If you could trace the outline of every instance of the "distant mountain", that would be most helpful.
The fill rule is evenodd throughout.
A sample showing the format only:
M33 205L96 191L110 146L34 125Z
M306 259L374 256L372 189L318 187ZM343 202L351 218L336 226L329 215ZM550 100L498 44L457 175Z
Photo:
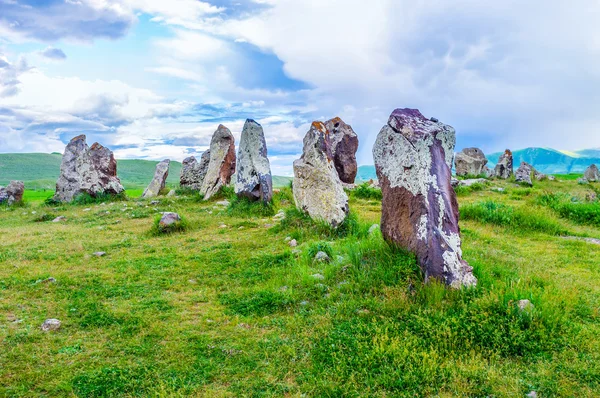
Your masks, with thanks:
M374 165L364 165L358 167L358 171L357 175L356 180L361 181L368 181L371 179L377 179L377 177Z
M58 153L47 154L43 153L18 153L16 154L0 154L0 185L6 185L12 180L20 180L25 182L28 189L43 189L54 190L59 174L62 155ZM125 189L144 189L153 177L157 161L153 161L133 159L117 160L118 175ZM171 186L177 186L179 182L181 162L171 161L167 183ZM277 187L288 185L291 178L286 177L273 176L273 185Z
M527 148L525 149L513 151L514 167L517 168L522 161L532 164L538 170L547 174L558 174L583 173L588 166L594 163L600 165L600 149L591 149L573 152L556 150L547 148ZM496 164L502 152L487 155L490 167Z

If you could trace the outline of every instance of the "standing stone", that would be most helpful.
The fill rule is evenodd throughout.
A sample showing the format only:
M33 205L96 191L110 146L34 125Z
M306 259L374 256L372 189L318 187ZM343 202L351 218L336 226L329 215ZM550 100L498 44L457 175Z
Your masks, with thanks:
M145 190L142 195L142 198L149 198L158 196L162 190L164 190L166 184L166 180L168 176L170 161L169 159L165 159L157 164L154 176L148 187Z
M474 176L486 175L487 178L489 172L486 166L488 161L483 152L478 148L465 148L455 156L455 163L456 175L461 176L465 176L469 175Z
M8 186L4 187L0 186L0 203L6 203L9 205L20 202L22 201L24 192L24 183L21 181L11 181Z
M451 185L451 171L455 142L455 129L442 123L428 120L417 109L396 109L391 115L387 124L381 130L374 145L373 154L377 175L382 188L382 207L381 230L384 238L390 245L402 247L415 253L426 279L438 279L455 288L475 285L477 281L472 272L472 268L462 258L461 241L458 223L458 204L454 190Z
M551 178L547 175L545 174L540 172L534 168L533 171L534 178L538 181L546 180L547 179L551 180Z
M527 184L525 185L533 186L533 185L531 177L534 170L532 166L526 162L522 162L517 170L515 174L515 181L518 183Z
M342 183L334 166L330 138L330 133L322 122L313 122L303 141L303 153L300 159L295 160L293 166L294 171L293 192L295 203L298 209L309 214L314 219L322 220L335 227L341 224L345 219L349 211L348 198L343 188Z
M513 156L511 151L507 149L500 157L498 162L495 167L494 172L494 176L498 178L505 179L510 178L513 174Z
M598 168L594 163L587 168L585 172L584 177L588 182L596 182L600 181L600 172Z
M207 172L210 159L210 149L203 153L199 163L194 156L189 157L183 160L180 176L180 186L183 188L187 188L198 191L200 190Z
M236 164L235 141L233 136L229 129L222 125L219 125L212 138L210 146L210 158L206 174L202 186L199 193L204 196L204 200L208 200L220 190L224 186L229 185L232 176L235 171Z
M260 200L265 203L269 203L272 199L273 193L272 182L272 178L269 160L267 156L267 148L262 126L253 120L248 119L245 123L242 131L237 160L237 166L235 192L238 196L247 198L251 200Z
M325 127L330 133L331 149L335 167L342 182L346 184L354 184L358 169L356 155L359 143L358 138L351 126L342 121L338 116L325 122Z
M101 193L112 194L121 194L124 190L117 175L117 163L112 152L107 148L97 143L88 148L85 135L81 135L72 139L67 146L63 155L59 178L56 185L55 201L70 202L79 194L86 193L94 197Z

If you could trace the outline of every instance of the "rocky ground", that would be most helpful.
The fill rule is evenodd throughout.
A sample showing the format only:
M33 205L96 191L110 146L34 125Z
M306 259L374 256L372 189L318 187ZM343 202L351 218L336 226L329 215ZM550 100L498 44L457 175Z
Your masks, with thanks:
M221 196L206 203L192 195L147 200L131 199L118 202L45 205L26 190L24 207L0 208L0 396L445 396L595 396L600 389L600 209L596 185L578 184L573 176L561 181L534 181L532 188L515 185L512 180L457 187L461 218L463 258L472 266L479 283L473 289L453 290L434 283L425 286L413 256L388 248L376 227L381 213L380 191L362 186L349 194L351 218L337 230L308 220L295 211L290 188L275 193L273 208ZM156 224L161 212L177 212L183 219L179 231L168 234L157 233Z

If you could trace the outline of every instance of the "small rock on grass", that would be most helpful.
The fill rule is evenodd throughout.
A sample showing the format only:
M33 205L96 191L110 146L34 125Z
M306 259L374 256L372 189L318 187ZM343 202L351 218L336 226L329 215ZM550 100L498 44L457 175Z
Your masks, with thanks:
M293 239L289 241L288 245L291 247L297 247L297 245L298 245L296 240L294 239Z
M519 309L522 311L530 310L534 308L534 306L529 300L525 299L521 300L519 300L518 305Z
M58 216L60 217L56 217L52 222L56 223L66 221L66 217L64 216Z
M222 200L224 201L220 201L216 202L216 205L220 206L224 206L226 207L230 205L230 202L227 200Z
M323 251L319 251L315 256L315 261L324 262L328 262L330 261L330 257L324 252Z
M181 221L181 220L180 216L176 213L170 212L163 212L159 224L162 228L169 226L176 223L177 222Z
M48 319L46 320L45 320L41 327L42 331L46 332L50 331L54 331L58 330L61 326L61 321L57 319Z
M323 280L326 278L321 274L317 273L310 276L313 278L319 280Z
M529 398L537 398L537 396L538 396L536 391L533 391L529 392L526 396Z
M97 257L101 257L107 254L105 253L107 252L98 251L100 252L94 252L93 255Z
M222 224L218 227L222 229L224 228L228 228L228 226L224 224Z
M370 235L371 235L376 232L380 228L379 224L374 224L369 228L368 233Z

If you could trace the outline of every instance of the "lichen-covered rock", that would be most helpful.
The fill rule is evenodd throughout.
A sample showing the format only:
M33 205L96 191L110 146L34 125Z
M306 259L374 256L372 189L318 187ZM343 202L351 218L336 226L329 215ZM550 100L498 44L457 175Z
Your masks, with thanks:
M210 158L206 174L202 186L199 193L204 196L204 200L208 200L220 190L224 186L228 186L235 171L236 164L235 143L234 137L229 129L223 125L219 125L212 138L210 146Z
M265 203L271 202L273 194L272 178L269 160L267 156L267 148L262 126L253 120L249 119L245 123L242 132L238 151L235 192L238 196L247 198L253 200L260 200Z
M72 139L66 147L62 160L59 178L56 185L55 201L70 202L79 194L86 193L94 197L101 193L112 194L121 194L124 190L117 175L117 163L112 152L107 148L97 143L88 148L85 135L81 135Z
M374 145L373 153L377 176L382 188L382 207L381 230L384 238L389 244L405 248L415 253L427 281L434 277L453 287L472 286L477 284L472 269L462 258L461 241L458 223L458 205L455 192L451 185L451 168L455 143L455 132L453 128L445 124L428 120L417 109L396 109L391 115L387 124L381 130Z
M487 169L486 165L488 161L483 152L478 148L465 148L455 156L455 163L456 175L461 176L468 176L466 175L477 176L487 174L489 169Z
M341 118L337 117L325 122L325 127L330 133L331 149L336 170L341 181L346 184L354 184L358 169L356 157L356 153L359 145L358 137L350 125L346 124Z
M322 122L313 122L303 141L303 153L300 159L295 160L293 166L294 171L293 192L295 203L297 208L307 213L314 219L320 219L335 227L344 221L349 211L348 200L337 171L334 166L333 157L331 150L330 133Z
M522 162L519 167L515 173L515 182L528 185L533 187L532 179L531 177L534 170L533 166L532 166L526 162Z
M183 188L187 188L198 191L202 188L202 185L207 172L210 159L210 149L203 153L199 162L198 162L194 156L189 157L183 160L180 176L180 186Z
M589 182L596 182L600 181L600 172L598 168L595 164L591 164L586 170L584 174L584 178Z
M163 212L161 218L159 222L159 226L162 228L167 228L176 223L182 220L178 213L170 212Z
M157 164L154 176L152 180L148 186L142 194L142 198L149 198L158 196L162 190L164 190L166 184L166 180L168 176L170 161L169 159L165 159Z
M513 174L513 156L511 151L507 149L500 157L495 167L494 172L494 176L501 179L506 179L510 178Z
M22 201L24 192L24 183L21 181L12 181L5 187L0 186L0 204L5 203L11 205Z

